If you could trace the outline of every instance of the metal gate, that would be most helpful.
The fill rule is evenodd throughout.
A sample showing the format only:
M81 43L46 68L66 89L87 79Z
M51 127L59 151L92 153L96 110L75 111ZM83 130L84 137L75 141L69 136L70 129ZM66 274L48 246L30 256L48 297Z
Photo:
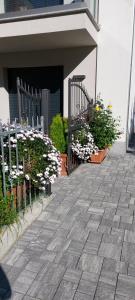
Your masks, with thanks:
M39 89L32 87L24 82L19 78L17 78L17 89L18 109L19 114L18 119L20 124L26 123L25 122L33 127L38 124L38 119L39 121L43 115L44 118L44 131L48 133L49 119L49 106L50 100L49 102L50 95L50 91L47 89Z
M88 123L91 117L91 109L93 105L93 101L89 96L87 92L87 91L82 83L86 76L82 75L78 75L80 76L75 76L74 75L72 79L69 79L68 86L68 120L69 124L68 131L68 174L70 174L73 170L77 168L80 163L80 160L73 154L72 149L72 137L75 131L81 129L84 121L84 118Z

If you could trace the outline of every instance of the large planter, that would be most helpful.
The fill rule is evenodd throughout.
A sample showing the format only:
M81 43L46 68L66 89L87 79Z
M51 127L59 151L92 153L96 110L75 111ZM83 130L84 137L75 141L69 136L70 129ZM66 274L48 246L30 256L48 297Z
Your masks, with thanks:
M108 148L104 148L106 149L99 150L97 154L92 154L90 158L89 162L92 163L100 164L105 158L108 152Z
M61 176L67 176L67 162L68 158L67 154L61 154Z

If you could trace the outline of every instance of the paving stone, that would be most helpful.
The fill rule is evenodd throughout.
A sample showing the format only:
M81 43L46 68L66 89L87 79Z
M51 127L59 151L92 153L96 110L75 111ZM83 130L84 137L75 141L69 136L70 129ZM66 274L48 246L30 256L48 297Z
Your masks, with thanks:
M108 271L102 271L99 279L99 282L103 282L103 283L111 285L115 287L116 286L117 278L117 273Z
M130 243L125 242L123 243L122 254L122 260L134 265L135 263L135 245L133 242L132 244Z
M117 260L121 259L120 258L121 252L121 248L123 248L119 245L117 245L109 243L101 243L99 250L99 256L101 256L111 258Z
M13 266L15 263L21 256L24 250L22 249L16 248L13 250L12 251L11 256L9 252L9 258L7 255L7 260L5 260L7 265L9 265Z
M78 284L80 280L82 273L80 270L68 269L67 269L64 275L63 279L66 281L72 282Z
M124 241L127 242L131 243L135 243L135 232L130 231L126 230L125 232Z
M52 187L55 197L38 218L26 231L2 262L5 269L5 273L8 279L12 289L14 300L35 300L73 300L135 300L135 220L134 216L135 208L135 198L134 194L135 188L135 159L128 154L121 156L112 156L110 151L109 155L102 165L83 164L69 177L59 178ZM129 193L126 191L127 185Z
M131 299L134 298L135 294L135 278L131 276L123 275L119 275L118 279L117 290L116 289L117 294L124 296L131 297Z
M78 287L78 291L80 292L94 297L95 292L96 290L97 284L96 282L92 282L81 279L81 280Z
M92 214L103 215L104 211L104 209L96 208L91 207L87 210Z
M127 272L128 264L125 262L113 260L114 259L105 258L103 262L102 271L111 272L119 273L123 274L127 274Z
M103 258L101 257L99 257L95 255L91 255L89 254L83 253L80 259L78 266L78 268L82 270L82 271L86 271L94 273L100 273L103 261Z
M92 282L97 283L99 279L99 274L89 272L85 272L85 270L82 274L82 280L88 281Z
M39 272L39 269L40 271L43 265L43 262L39 261L40 262L36 262L32 260L28 262L28 263L25 267L25 269L32 272L37 273Z
M27 293L27 295L33 298L44 300L46 299L48 300L52 300L57 290L58 285L53 285L49 283L44 283L43 285L43 282L37 281L35 280L30 288Z
M108 233L108 235L111 231L111 225L110 227L105 225L100 225L98 228L98 232L103 233Z
M74 297L74 300L93 300L94 299L93 296L88 295L80 293L81 292L77 292Z
M94 299L95 300L114 300L115 291L115 287L114 287L111 285L100 282L99 282L96 292Z
M106 232L103 236L103 237L102 241L105 243L108 243L117 244L121 245L123 241L124 234L122 233L117 232L114 234L106 234Z
M56 300L64 300L62 299L68 300L72 300L74 297L75 291L76 293L77 284L63 280L58 288L58 289L53 299Z
M115 298L115 300L135 300L135 297L134 299L126 296L126 297L118 295L116 295Z
M24 299L24 294L20 294L15 292L13 292L11 298L9 299L14 300L20 300ZM2 299L1 298L1 300L2 300Z

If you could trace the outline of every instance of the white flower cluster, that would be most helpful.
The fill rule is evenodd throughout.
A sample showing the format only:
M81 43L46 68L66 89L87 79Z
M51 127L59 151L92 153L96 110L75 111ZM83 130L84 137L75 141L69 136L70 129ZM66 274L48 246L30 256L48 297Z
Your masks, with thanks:
M39 161L41 160L43 163L43 169L41 163L41 172L33 176L31 174L31 170L29 171L30 170L25 171L24 169L26 169L20 163L18 167L15 163L10 168L9 166L8 155L5 163L4 164L4 169L10 179L10 180L14 180L18 179L22 177L29 181L33 182L33 184L36 184L39 189L44 190L46 189L46 185L50 183L54 183L54 182L56 178L60 173L61 169L61 165L60 154L53 145L52 142L48 136L37 130L29 128L23 128L19 124L17 128L15 125L11 125L10 128L10 132L13 131L13 134L11 134L10 138L5 139L4 142L4 148L9 148L9 142L12 150L15 154L17 150L12 148L16 148L18 143L22 143L24 151L25 152L27 157L27 153L29 150L29 143L30 141L31 149L33 144L35 148L37 144L38 146L38 141L40 141L42 150L41 149L41 154L43 151L43 154L39 155ZM9 131L9 126L5 125L3 125L2 130L5 131ZM15 134L16 128L17 130L17 134Z
M89 129L89 125L85 124L85 129L87 129L85 132L85 142L83 145L82 141L79 140L79 138L75 140L73 136L72 149L73 153L81 160L83 161L87 161L90 157L93 153L94 154L98 153L98 148L99 147L95 146L93 137L90 131L86 131Z

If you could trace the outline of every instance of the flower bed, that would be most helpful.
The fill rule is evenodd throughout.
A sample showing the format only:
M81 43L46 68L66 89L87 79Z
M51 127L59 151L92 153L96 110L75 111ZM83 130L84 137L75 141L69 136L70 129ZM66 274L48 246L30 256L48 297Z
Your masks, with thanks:
M81 128L78 130L76 130L72 137L72 149L73 153L77 156L79 160L85 162L89 159L91 155L98 152L98 149L94 142L94 140L92 134L91 134L89 125L86 123L85 119L83 120L81 120L81 122L83 121Z
M40 192L45 192L48 188L50 184L53 184L56 178L60 173L61 169L61 165L60 154L53 145L51 140L47 135L43 135L40 131L33 129L25 127L17 126L8 126L4 125L1 129L1 134L3 138L3 141L1 145L0 162L0 207L6 204L8 199L7 207L11 213L12 209L19 210L25 207L32 202L32 197L35 198L35 195ZM0 219L2 219L2 212L0 209Z

